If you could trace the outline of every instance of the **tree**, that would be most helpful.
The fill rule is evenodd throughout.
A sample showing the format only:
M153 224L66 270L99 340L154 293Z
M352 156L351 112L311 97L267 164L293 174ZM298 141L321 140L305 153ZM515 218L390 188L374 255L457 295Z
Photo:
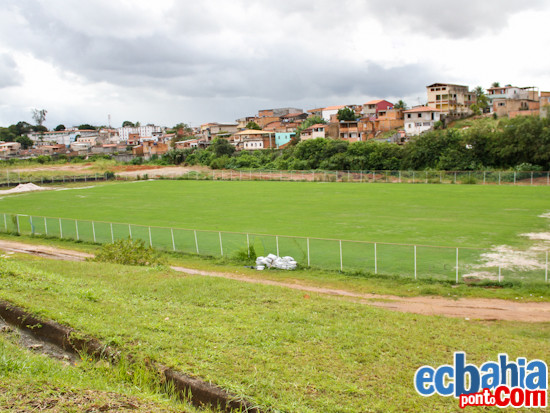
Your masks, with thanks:
M89 124L83 124L78 126L78 130L94 130L97 128Z
M246 128L246 129L261 130L261 127L256 123L257 122L251 121L247 123Z
M498 82L493 82L491 86L491 87L496 88L500 87L500 83Z
M39 110L37 109L33 109L32 112L33 112L32 116L37 126L42 126L46 118L47 110L43 109Z
M54 131L65 131L66 129L65 125L61 124L60 124L54 128Z
M193 129L187 124L182 122L177 124L172 128L172 132L176 134L179 137L192 135L193 133Z
M231 156L235 151L235 147L227 140L222 138L215 138L210 148L214 154L218 157L225 155Z
M318 116L313 116L309 117L296 128L296 134L295 138L298 139L302 131L308 128L313 125L318 124L326 124L326 122L322 117Z
M133 122L129 121L125 121L122 123L122 127L135 127L135 124Z
M476 96L476 103L472 105L471 106L472 111L477 115L481 114L489 105L489 100L485 93L485 91L481 86L477 86L473 90Z
M399 109L406 110L408 109L408 105L402 100L399 100L394 106L393 108L395 109Z
M356 119L356 115L354 111L350 108L348 107L344 107L346 108L339 109L337 115L338 120L341 121L355 121Z
M27 149L32 147L34 144L34 143L29 137L25 136L20 136L14 140L19 143L20 143L23 149Z

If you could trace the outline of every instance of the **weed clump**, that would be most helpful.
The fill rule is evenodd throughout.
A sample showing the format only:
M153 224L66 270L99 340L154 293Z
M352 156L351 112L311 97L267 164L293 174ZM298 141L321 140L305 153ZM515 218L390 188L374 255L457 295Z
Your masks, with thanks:
M101 248L100 252L96 254L94 261L104 262L108 262L126 265L149 266L160 265L163 263L158 253L153 248L145 246L145 243L141 240L132 240L128 238L115 241L114 243L106 244Z

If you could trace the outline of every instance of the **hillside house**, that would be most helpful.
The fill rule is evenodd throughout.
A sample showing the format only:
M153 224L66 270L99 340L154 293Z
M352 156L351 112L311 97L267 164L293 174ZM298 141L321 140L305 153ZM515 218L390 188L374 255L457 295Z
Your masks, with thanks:
M443 114L456 118L470 115L474 112L469 107L476 102L476 96L474 92L470 92L468 86L444 83L434 83L434 84L427 86L428 106L438 110Z
M409 110L404 111L404 120L405 132L407 136L415 136L429 130L433 129L435 122L442 120L442 111L432 107L420 106Z

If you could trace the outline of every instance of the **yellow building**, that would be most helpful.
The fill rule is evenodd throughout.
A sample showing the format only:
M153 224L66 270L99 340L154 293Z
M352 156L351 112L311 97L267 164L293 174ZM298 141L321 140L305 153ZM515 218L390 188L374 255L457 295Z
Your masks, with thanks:
M434 84L427 86L428 106L440 110L441 113L452 117L460 117L470 115L472 114L470 106L476 102L476 97L474 92L470 92L468 86L442 83L434 83Z

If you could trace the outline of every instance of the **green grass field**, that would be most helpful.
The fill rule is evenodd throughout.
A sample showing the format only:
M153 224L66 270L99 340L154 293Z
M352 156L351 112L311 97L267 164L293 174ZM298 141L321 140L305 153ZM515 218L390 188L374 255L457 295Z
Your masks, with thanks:
M436 246L486 248L504 244L521 250L533 244L522 233L547 231L548 222L539 216L550 209L550 187L535 186L530 187L461 185L423 185L279 182L164 181L121 183L92 188L25 194L0 198L0 212L67 218L60 224L54 220L33 220L34 232L44 233L47 225L50 234L76 238L76 224L68 219L90 220L79 224L78 237L91 241L94 231L98 241L109 242L111 237L110 226L96 221L114 222L157 227L168 227L215 231L232 231L244 234L223 234L223 245L220 249L218 232L199 232L197 238L201 254L220 255L223 247L224 254L229 255L246 245L246 233L279 235L280 255L293 255L303 264L307 263L307 239L291 239L284 236L339 239L378 242L375 261L374 245L367 243L343 243L343 268L373 271L410 275L414 273L414 250L413 246L381 244L386 243L417 244L417 275L452 279L455 275L456 250L426 247L421 245ZM340 269L340 251L338 241L310 239L310 265ZM151 228L151 238L155 246L192 252L197 252L193 231L175 231L173 245L169 229ZM250 241L260 254L276 253L276 238L253 236ZM480 251L460 249L459 266L463 275L479 257ZM113 225L114 238L127 237L130 232L128 225ZM132 237L139 237L149 242L148 228L132 226ZM525 279L543 279L540 269L521 275ZM503 269L503 277L510 277L514 271ZM29 222L23 219L22 224L30 231ZM496 277L497 268L490 270Z
M175 412L193 412L195 409L155 392L146 383L129 380L130 377L122 367L112 368L105 363L83 358L75 364L65 361L54 360L44 355L21 347L18 342L18 332L0 332L0 410L14 412L44 411L74 413L82 412L115 411L119 412L134 411L162 413Z
M451 362L453 351L466 350L469 362L479 365L505 351L512 359L521 356L548 360L549 325L478 321L397 313L335 298L270 286L244 284L237 281L196 276L186 276L163 268L140 268L93 262L61 262L26 256L0 261L0 297L46 317L68 325L127 351L152 359L213 382L263 407L281 411L304 412L347 412L460 411L457 400L438 396L427 398L417 395L413 387L414 371L424 364L438 365Z

